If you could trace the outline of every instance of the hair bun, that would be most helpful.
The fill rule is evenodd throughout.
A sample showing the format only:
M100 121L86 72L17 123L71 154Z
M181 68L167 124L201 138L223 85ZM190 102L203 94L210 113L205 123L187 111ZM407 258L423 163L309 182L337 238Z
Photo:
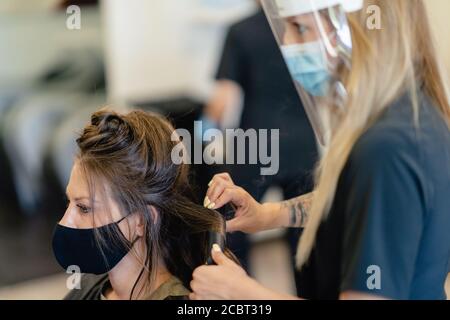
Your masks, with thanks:
M115 132L119 130L124 124L125 126L125 122L121 116L114 112L110 111L101 111L93 114L91 118L91 124L97 127L99 133L111 132Z
M88 149L93 153L103 153L126 148L133 139L133 131L125 119L116 112L108 110L101 110L93 114L91 118L91 124L85 128L83 132L77 141L79 146L83 151Z

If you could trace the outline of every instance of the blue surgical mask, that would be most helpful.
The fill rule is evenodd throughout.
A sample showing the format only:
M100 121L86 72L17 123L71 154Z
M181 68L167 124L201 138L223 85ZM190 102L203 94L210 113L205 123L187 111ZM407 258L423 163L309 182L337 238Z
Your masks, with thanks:
M318 97L322 97L326 95L329 89L331 76L327 66L327 60L319 41L302 44L298 44L282 46L281 49L289 70L295 81L309 93L313 96Z

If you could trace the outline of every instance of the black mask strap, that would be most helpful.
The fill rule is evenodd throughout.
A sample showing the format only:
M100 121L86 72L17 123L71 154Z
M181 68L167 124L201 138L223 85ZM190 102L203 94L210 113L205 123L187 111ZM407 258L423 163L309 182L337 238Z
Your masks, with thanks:
M125 237L122 232L119 226L118 225L124 220L130 216L131 215L126 215L116 222L114 222L118 230L122 235L125 240ZM137 236L134 240L130 242L130 241L127 240L127 241L129 244L130 248L132 248L136 242L140 239L140 236Z
M120 223L128 217L131 215L127 215L121 218L121 219L116 222L113 223L117 225Z

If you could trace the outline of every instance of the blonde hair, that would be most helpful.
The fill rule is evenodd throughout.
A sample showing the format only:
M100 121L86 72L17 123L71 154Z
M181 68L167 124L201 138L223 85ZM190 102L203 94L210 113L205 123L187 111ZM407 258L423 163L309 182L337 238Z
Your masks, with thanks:
M419 107L417 91L422 90L432 101L450 127L450 94L444 69L437 55L423 0L366 0L363 10L348 15L349 23L352 30L353 46L351 72L343 76L349 95L346 111L335 128L332 128L333 136L316 172L316 186L309 220L300 241L297 256L297 265L299 269L307 261L314 245L317 231L322 221L327 217L334 198L339 177L357 140L377 119L386 108L403 94L410 92L414 116L414 119L418 122ZM377 5L381 10L382 30L369 30L366 26L366 8L371 5Z

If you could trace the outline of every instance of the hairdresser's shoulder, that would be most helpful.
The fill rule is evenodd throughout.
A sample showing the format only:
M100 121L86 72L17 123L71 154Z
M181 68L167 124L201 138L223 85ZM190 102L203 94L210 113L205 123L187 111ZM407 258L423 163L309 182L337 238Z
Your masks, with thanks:
M422 93L418 95L418 122L415 121L412 101L410 94L405 94L393 102L382 114L379 118L360 138L355 145L352 155L360 160L368 161L372 163L383 160L387 160L402 157L406 157L417 160L425 155L433 154L438 151L432 148L448 148L450 140L450 133L447 126L434 105L428 97Z
M109 280L107 274L103 275L81 274L79 279L75 279L71 283L74 288L70 290L63 300L96 300L100 299L101 294L102 290Z
M354 146L353 151L351 155L355 160L373 163L402 155L400 154L413 156L417 149L418 142L417 135L417 129L414 123L414 115L412 103L408 95L405 95L399 98L386 108L372 126L371 126L363 133Z

